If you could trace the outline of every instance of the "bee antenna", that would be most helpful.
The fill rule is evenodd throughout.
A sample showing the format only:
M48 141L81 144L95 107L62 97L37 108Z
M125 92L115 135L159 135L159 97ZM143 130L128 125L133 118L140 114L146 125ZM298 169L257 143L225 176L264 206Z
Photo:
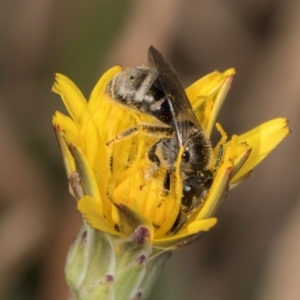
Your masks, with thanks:
M223 145L220 145L218 153L218 155L214 169L215 169L215 173L216 171L216 170L219 166L220 165L223 153Z

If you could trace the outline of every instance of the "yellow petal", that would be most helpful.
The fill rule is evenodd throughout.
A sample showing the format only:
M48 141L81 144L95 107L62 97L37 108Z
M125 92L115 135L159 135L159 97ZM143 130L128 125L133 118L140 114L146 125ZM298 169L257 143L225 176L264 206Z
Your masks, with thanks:
M52 121L54 127L59 126L60 129L63 133L64 137L67 141L69 143L80 146L81 145L81 141L79 139L79 128L71 118L60 113L61 112L56 111Z
M238 136L237 143L241 143L246 142L252 150L250 156L242 167L239 171L231 180L231 182L237 181L256 166L260 162L285 138L290 131L287 119L281 118L277 118L262 124L242 135Z
M150 237L154 236L154 230L152 225L147 219L147 218L137 211L133 209L128 206L121 204L117 204L116 206L119 212L119 218L120 230L123 234L128 235L132 234L137 228L141 226L143 227L147 227L150 232Z
M177 234L173 236L164 238L157 239L153 239L152 244L153 242L154 248L157 248L167 250L175 250L181 248L187 244L190 238L192 238L198 234L202 232L207 231L217 223L217 219L215 218L212 218L208 219L195 221L188 225L185 229L181 231Z
M74 159L67 145L65 140L64 135L59 126L60 125L54 125L54 128L57 139L63 158L65 169L68 177L76 170L75 163Z
M231 158L231 159L233 162L233 170L231 174L231 177L234 177L246 162L250 155L252 150L247 143L242 143L240 144L235 146L234 148L234 152Z
M206 133L210 136L220 110L227 95L231 85L233 79L236 72L235 69L232 68L227 70L222 74L223 76L223 80L217 95L210 115L208 125L207 123Z
M97 110L102 103L100 102L103 102L103 95L105 92L106 87L109 82L114 76L122 71L122 70L121 66L115 66L107 71L99 80L94 88L92 92L88 103L89 109L91 113Z
M64 104L72 118L77 125L81 125L83 122L84 113L87 109L87 103L85 98L81 92L77 87L70 79L65 76L61 74L57 73L56 76L56 81L51 90L60 95L64 103Z
M78 209L83 215L85 219L92 228L115 235L122 235L118 230L114 229L113 225L108 222L107 220L107 216L104 215L98 200L97 200L92 197L88 196L85 196L79 200L78 205Z
M69 131L74 132L75 135L78 135L79 129L79 128L71 118L65 115L64 115L58 111L55 111L52 121L54 125L59 125L62 131Z
M199 220L209 218L213 216L226 195L228 190L231 173L232 169L233 169L233 165L231 161L227 161L222 164L216 175L212 185L206 198L204 206L201 209L195 220Z
M190 101L193 106L197 102L197 98L207 97L212 95L213 94L218 91L218 90L224 82L225 78L235 74L235 70L231 68L222 73L221 72L215 71L201 78L186 89L186 93Z
M101 210L103 209L102 206L98 185L93 172L90 167L89 163L84 155L81 150L73 145L69 145L69 148L75 160L76 165L76 169L79 175L84 194L92 197L98 201L99 203L98 205Z

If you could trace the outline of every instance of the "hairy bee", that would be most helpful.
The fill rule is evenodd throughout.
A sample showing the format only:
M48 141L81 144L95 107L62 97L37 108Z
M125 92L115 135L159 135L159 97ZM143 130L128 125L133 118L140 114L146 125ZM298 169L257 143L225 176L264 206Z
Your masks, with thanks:
M184 220L188 217L192 210L199 205L204 198L211 185L213 177L213 170L211 170L212 150L211 142L206 136L204 130L197 119L183 87L174 69L161 53L151 45L148 51L148 59L149 67L139 67L128 69L116 75L108 85L107 92L112 99L125 106L130 109L144 113L151 116L160 121L158 125L147 125L131 128L122 133L111 142L116 141L141 130L153 134L156 132L165 132L165 137L158 140L151 148L148 154L149 159L158 166L163 165L168 171L164 183L165 190L168 191L170 187L170 174L174 172L176 163L178 158L179 149L183 146L183 153L181 158L180 173L183 188L182 207L181 214L173 228L173 233L180 229Z

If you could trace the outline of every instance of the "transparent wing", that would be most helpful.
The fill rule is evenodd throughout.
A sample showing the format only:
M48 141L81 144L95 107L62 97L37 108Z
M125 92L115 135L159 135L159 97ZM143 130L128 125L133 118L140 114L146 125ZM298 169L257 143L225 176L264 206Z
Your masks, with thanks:
M184 89L175 71L171 65L161 53L151 45L148 52L148 62L151 70L156 69L157 79L159 87L166 94L169 104L173 119L175 129L178 140L179 146L183 145L187 139L188 133L192 124L202 132L201 126L196 117L194 113L191 105L187 97Z

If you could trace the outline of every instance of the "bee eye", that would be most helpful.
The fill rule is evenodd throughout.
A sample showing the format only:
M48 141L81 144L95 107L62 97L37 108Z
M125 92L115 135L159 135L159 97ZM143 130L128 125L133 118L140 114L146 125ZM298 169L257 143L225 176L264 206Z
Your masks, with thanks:
M182 162L186 162L185 163L189 162L190 158L190 153L189 155L188 148L182 155Z

